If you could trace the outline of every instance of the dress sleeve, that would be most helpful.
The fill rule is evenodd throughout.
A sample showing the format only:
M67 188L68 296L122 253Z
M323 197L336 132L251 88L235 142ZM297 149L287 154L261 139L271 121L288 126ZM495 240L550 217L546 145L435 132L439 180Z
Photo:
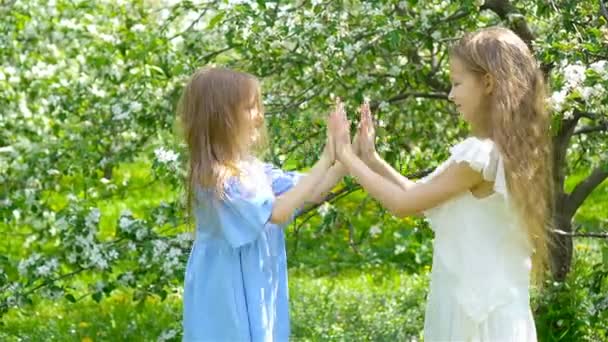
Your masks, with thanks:
M223 235L232 247L236 248L255 241L259 236L270 220L274 201L274 197L269 193L253 192L249 193L245 191L237 184L227 187L225 198L216 200L219 206L218 210L219 222Z
M459 163L463 162L468 164L471 168L481 173L483 177L486 181L494 182L494 191L506 197L507 195L507 189L504 171L503 161L497 147L494 142L488 139L483 140L474 137L470 137L451 148L451 154L450 161L453 163Z
M304 175L300 173L293 171L285 171L270 164L265 164L265 171L269 178L270 178L272 190L275 196L279 196L284 193L290 190L294 186L295 186L300 179Z

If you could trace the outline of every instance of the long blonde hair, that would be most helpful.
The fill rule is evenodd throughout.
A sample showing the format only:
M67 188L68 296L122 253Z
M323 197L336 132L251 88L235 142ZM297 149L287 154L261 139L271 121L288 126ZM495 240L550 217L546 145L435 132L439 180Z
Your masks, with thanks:
M183 132L189 151L189 169L187 183L188 208L191 209L194 190L198 187L213 190L218 197L222 198L225 194L225 184L231 176L240 176L238 163L255 150L250 137L255 134L265 137L264 125L258 126L254 125L247 110L255 106L262 116L263 110L259 81L253 75L222 68L201 68L193 74L186 85L178 105L178 113ZM264 139L259 139L258 144L264 143Z
M518 212L534 250L532 257L533 268L532 272L533 280L540 285L544 272L548 265L549 251L548 229L551 225L553 207L553 189L552 184L550 116L545 103L546 88L542 71L527 45L513 32L507 28L493 27L467 34L452 47L450 53L452 58L458 58L472 72L480 76L489 75L494 79L493 89L487 100L489 111L488 121L491 139L496 143L504 160L505 170L510 196Z

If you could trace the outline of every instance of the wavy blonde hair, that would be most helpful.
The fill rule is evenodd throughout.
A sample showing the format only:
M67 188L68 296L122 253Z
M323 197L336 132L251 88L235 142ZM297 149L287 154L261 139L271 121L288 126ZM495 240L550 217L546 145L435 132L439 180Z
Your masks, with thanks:
M259 125L253 122L247 110L256 107L259 111L260 115L264 115L259 81L252 75L245 73L222 68L201 68L193 74L185 87L178 105L178 114L189 152L189 169L187 183L188 208L191 209L194 189L200 187L213 190L219 198L225 197L224 187L228 178L241 175L237 164L265 143L265 131L263 123ZM256 142L256 146L252 146L252 138L254 134L260 137Z
M548 230L551 225L553 207L552 180L550 116L545 103L546 88L542 71L527 45L513 32L507 28L493 27L467 34L452 47L450 53L451 58L458 58L472 72L482 77L489 74L494 81L492 92L486 100L489 115L483 118L489 128L488 134L497 145L504 160L506 178L512 202L518 211L534 251L532 257L532 278L536 284L541 285L544 272L548 266L549 250Z

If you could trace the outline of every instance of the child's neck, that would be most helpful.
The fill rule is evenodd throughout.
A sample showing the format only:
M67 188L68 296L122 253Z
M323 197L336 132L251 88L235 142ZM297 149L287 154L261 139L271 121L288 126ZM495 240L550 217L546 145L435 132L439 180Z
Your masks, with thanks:
M491 131L489 128L485 128L481 127L471 126L471 134L476 137L478 138L487 139L492 137Z

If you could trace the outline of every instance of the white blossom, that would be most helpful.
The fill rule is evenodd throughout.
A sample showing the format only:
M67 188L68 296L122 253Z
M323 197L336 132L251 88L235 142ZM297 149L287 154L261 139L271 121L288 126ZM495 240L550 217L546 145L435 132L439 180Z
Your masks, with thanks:
M320 217L325 217L330 211L332 207L332 205L328 202L326 202L317 208L317 212L322 216Z
M123 213L120 218L119 221L119 228L127 233L131 231L131 227L135 221L133 220Z
M35 264L41 257L42 256L38 253L33 253L30 257L24 260L21 260L18 266L18 270L20 275L25 276L27 273L27 269L31 266Z
M77 260L77 256L78 258L77 254L73 253L69 253L71 254L68 254L67 258L70 263L75 263Z
M374 237L380 234L381 234L382 230L379 226L380 225L374 225L370 228L369 232L372 237Z
M39 266L38 267L36 270L36 275L41 276L46 276L50 273L50 269L47 264Z
M161 213L159 213L156 217L155 222L158 226L162 225L167 222L167 217Z
M97 208L93 208L86 217L85 220L85 225L90 229L92 229L96 228L99 222L101 213L99 209Z
M590 69L597 73L601 75L606 75L608 74L607 69L608 65L608 61L604 60L600 60L600 61L595 62L590 65Z
M108 259L113 260L117 259L119 256L118 252L116 250L112 249L107 253Z
M559 112L563 109L563 104L565 103L567 94L567 89L563 89L561 90L553 93L551 97L551 103L552 103L555 110Z
M167 255L168 258L176 258L182 255L182 252L179 248L173 247L172 246Z
M572 109L569 110L563 113L563 115L564 119L571 120L574 118L574 113Z
M137 240L141 240L147 236L148 234L148 232L146 228L142 227L136 231L135 235Z
M193 238L192 233L188 232L183 232L185 233L179 233L181 234L177 235L176 240L180 245L184 245L188 243L193 240Z
M141 103L136 101L132 102L131 102L129 106L131 111L136 112L140 111L143 107Z
M599 84L594 85L596 86L591 87L587 86L582 88L580 91L580 93L583 99L587 101L601 94L603 90L603 87Z
M97 246L94 246L92 250L90 250L89 259L92 265L102 270L107 269L109 266L107 260L106 260Z
M167 243L165 241L161 240L154 240L152 244L153 244L153 253L154 257L160 257L163 252L169 247Z
M118 121L126 119L129 117L129 111L125 110L123 110L122 106L119 104L114 104L111 108L111 109L113 115L113 119Z
M97 281L94 285L93 287L96 292L102 292L105 285L106 284L102 281Z
M145 31L146 27L142 24L138 24L134 25L129 29L133 32L141 32Z
M133 282L135 279L132 272L130 271L125 273L120 277L120 278L119 282L123 285L127 285Z
M51 272L56 271L59 265L57 259L54 258L42 265L37 267L36 272L37 276L48 276Z
M156 158L159 162L164 163L174 162L179 158L178 154L171 150L163 149L165 148L162 147L155 149L154 153Z
M130 240L127 244L127 249L130 251L135 251L137 249L137 245L131 241Z
M170 329L162 332L160 336L158 337L158 341L160 342L169 340L175 337L177 333L176 330L172 329Z
M394 254L397 255L402 253L406 251L407 249L408 248L404 245L403 245L400 244L395 247Z
M176 258L167 258L163 264L163 269L165 273L170 274L179 263L179 260Z
M385 101L381 101L383 102L380 102L379 107L378 105L379 110L385 110L389 107L389 103Z
M578 62L577 63L568 65L564 68L563 72L566 79L566 85L571 88L575 87L582 83L586 78L585 72L586 70L584 66Z

